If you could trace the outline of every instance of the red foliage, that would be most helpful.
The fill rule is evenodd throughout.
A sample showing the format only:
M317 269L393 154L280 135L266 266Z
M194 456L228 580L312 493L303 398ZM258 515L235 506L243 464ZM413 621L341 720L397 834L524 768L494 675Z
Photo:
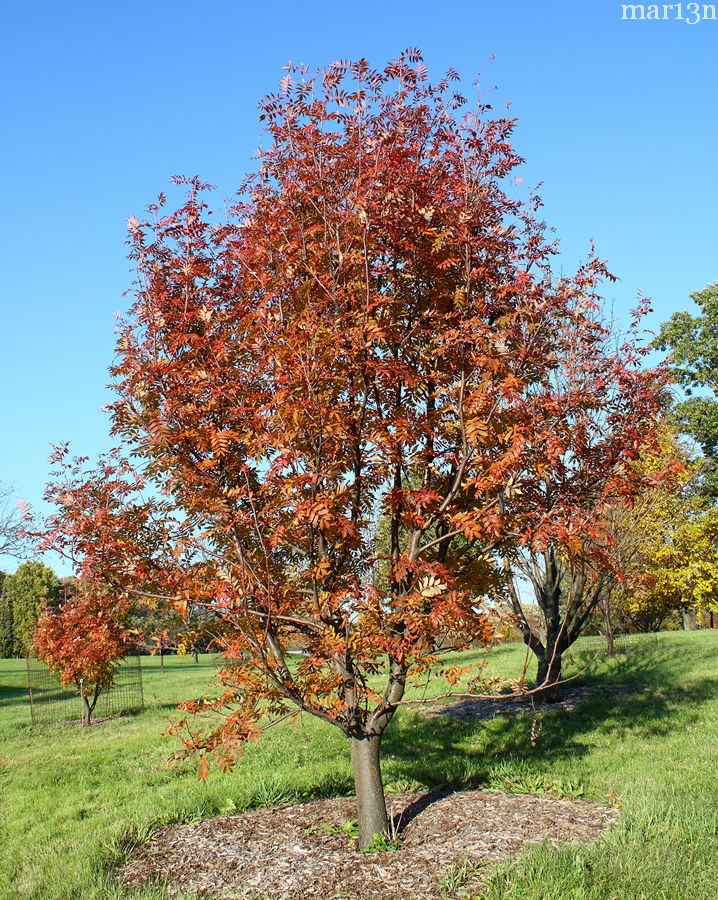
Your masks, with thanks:
M114 680L117 662L125 656L127 649L127 636L120 621L121 609L117 604L109 603L107 597L81 588L77 593L67 594L58 608L46 607L41 614L35 634L35 647L39 656L60 678L63 685L76 687L86 702L87 722L101 691L111 686Z
M643 302L635 312L632 326L622 339L603 321L600 307L586 310L578 326L566 332L567 340L555 348L556 366L550 380L537 389L534 408L539 423L532 431L517 516L532 520L532 526L523 529L522 543L538 554L550 546L571 566L571 561L620 576L620 562L613 550L612 524L617 508L632 504L647 489L664 479L674 477L670 471L646 472L632 465L642 454L656 448L658 426L666 406L667 371L663 368L647 369L640 367L647 350L640 340L639 327L648 308Z
M213 753L222 766L230 765L239 744L290 711L309 711L358 739L380 735L404 696L406 679L434 667L440 643L490 639L491 628L479 607L498 585L491 552L503 542L547 541L547 522L571 546L571 499L548 506L535 486L542 473L574 455L610 468L631 455L652 401L647 382L644 419L639 403L615 435L620 445L590 451L581 428L562 412L563 403L576 410L605 389L594 346L598 327L592 311L605 266L594 257L572 278L553 279L550 264L554 248L537 216L539 200L523 205L511 198L510 176L521 160L511 146L514 121L485 107L467 112L449 77L434 86L414 50L376 72L364 62L333 64L317 78L291 66L279 92L261 104L270 142L226 223L213 223L202 182L186 178L187 202L170 212L162 195L145 222L130 219L131 254L138 271L134 304L119 337L113 432L133 451L142 479L116 454L91 472L70 463L48 493L60 511L49 523L48 544L77 559L85 575L123 592L169 597L181 611L189 602L212 612L223 632L228 664L221 698L186 705L192 712L220 712L216 728L185 734L186 746ZM567 359L582 385L556 392ZM614 385L629 377L625 356L611 371ZM384 522L387 547L378 539Z

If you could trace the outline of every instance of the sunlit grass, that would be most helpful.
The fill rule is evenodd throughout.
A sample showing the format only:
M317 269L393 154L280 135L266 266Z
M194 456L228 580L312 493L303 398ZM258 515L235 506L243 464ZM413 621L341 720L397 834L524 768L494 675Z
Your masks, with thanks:
M622 803L621 824L592 845L534 849L496 874L488 898L586 900L664 900L715 900L718 872L718 633L662 634L656 652L601 662L583 679L603 688L575 712L556 711L546 716L536 746L532 746L530 715L469 724L427 718L411 707L400 711L385 738L383 767L387 786L398 790L445 785L459 788L489 786L515 791L544 791ZM223 775L213 769L206 785L199 783L193 761L167 764L177 745L174 738L161 734L177 701L206 693L213 671L211 657L201 657L198 666L189 659L167 658L163 676L157 658L143 659L146 712L89 729L30 727L26 700L24 662L0 659L0 897L50 900L102 900L130 896L116 885L112 870L132 846L163 824L295 799L351 793L352 779L344 739L338 731L311 718L280 725L248 748L232 774ZM523 647L513 645L493 652L490 670L506 677L518 676L524 660ZM130 895L143 900L162 896L162 890L147 888ZM630 692L612 693L613 683L629 684Z

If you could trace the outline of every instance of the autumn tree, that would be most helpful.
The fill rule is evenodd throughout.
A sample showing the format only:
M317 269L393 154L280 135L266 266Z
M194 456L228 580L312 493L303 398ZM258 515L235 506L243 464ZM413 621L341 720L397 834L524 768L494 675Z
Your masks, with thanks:
M672 411L674 421L683 433L693 438L702 451L704 460L700 481L701 491L706 500L700 513L683 517L669 532L669 538L657 548L660 558L654 560L657 573L655 580L650 578L631 597L636 611L655 605L668 609L681 609L686 627L695 627L695 607L707 602L706 610L714 611L714 604L711 600L713 574L711 542L715 516L710 508L718 494L718 282L690 294L698 309L697 314L687 311L676 312L662 326L654 342L655 347L670 353L669 364L677 381L684 390L684 397L676 402Z
M612 578L602 595L599 608L611 653L611 635L614 624L643 631L657 630L670 612L676 609L654 595L650 599L645 587L656 566L656 553L683 524L696 518L705 505L699 486L702 465L673 429L664 422L656 431L653 446L645 448L631 466L639 478L640 487L630 503L617 504L607 510L606 519L611 538L611 555L616 561L615 570L622 576Z
M660 416L666 402L664 370L645 370L641 364L647 350L641 340L640 326L648 304L642 300L627 334L621 340L603 317L601 303L594 286L591 296L584 292L585 314L572 328L558 334L554 349L555 367L535 389L534 411L538 418L524 449L523 488L516 486L524 502L522 515L530 520L521 541L501 545L509 599L524 641L537 658L536 686L545 688L540 697L551 701L557 697L564 655L589 624L594 613L606 604L624 576L625 555L621 551L623 537L615 521L645 493L671 476L671 464L657 470L634 465L641 455L654 449L658 438ZM542 615L542 628L526 614L526 586Z
M126 654L128 637L122 624L123 611L120 605L81 585L78 591L66 591L58 606L45 606L38 622L34 637L34 646L38 656L59 676L63 685L75 688L81 699L83 712L82 723L88 727L100 694L114 683L117 664Z
M692 512L684 506L677 516L667 523L663 534L655 535L658 539L645 545L643 549L644 568L630 583L620 599L623 611L635 621L660 621L673 611L682 612L687 629L695 626L696 611L702 611L715 614L718 610L718 510L712 507Z
M48 523L46 544L73 559L86 579L122 595L170 600L180 612L193 603L220 620L228 663L218 699L185 703L185 711L208 718L180 722L185 747L230 767L243 742L290 715L307 712L342 730L348 740L357 794L361 845L388 828L379 758L382 735L406 697L407 681L441 665L438 647L491 639L481 602L496 584L496 547L537 533L538 506L520 511L550 445L553 422L541 425L542 390L558 365L555 346L593 332L589 300L606 267L593 255L574 277L553 278L550 267L553 247L537 214L539 202L518 203L511 177L520 160L511 145L514 120L483 105L471 111L454 87L455 73L432 85L419 55L412 50L377 72L364 61L334 64L316 76L290 65L279 92L261 103L267 134L256 173L247 180L227 221L213 222L204 183L189 178L185 204L171 211L163 195L144 221L130 220L131 254L137 269L134 302L119 337L112 430L132 455L132 465L118 451L93 467L57 451L58 474L47 494L59 510ZM379 532L382 521L388 537L383 561Z

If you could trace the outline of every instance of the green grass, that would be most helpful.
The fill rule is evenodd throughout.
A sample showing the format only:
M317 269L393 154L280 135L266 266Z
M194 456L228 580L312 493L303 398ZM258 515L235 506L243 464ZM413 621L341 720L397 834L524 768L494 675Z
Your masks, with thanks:
M490 786L512 791L538 791L603 800L614 795L622 804L621 824L595 843L561 848L538 847L498 870L484 898L587 900L715 900L718 889L718 632L662 634L654 653L602 662L584 679L604 688L574 713L556 711L546 716L536 746L531 746L531 716L495 719L484 723L460 723L425 718L412 709L401 710L384 741L384 773L387 786L400 790L444 784L459 788ZM337 730L308 718L270 730L258 744L250 744L233 773L223 776L213 769L206 786L197 781L194 762L167 764L177 747L174 738L160 735L177 701L205 693L214 668L207 656L197 665L189 659L168 659L162 676L157 658L143 660L147 711L90 729L31 728L25 694L25 673L22 661L0 660L0 898L47 900L147 900L164 896L161 889L147 888L130 894L116 886L112 872L132 846L163 824L296 799L347 794L353 789L344 740ZM522 647L510 646L493 651L491 670L504 675L518 674L523 662ZM631 693L611 693L611 683L630 684ZM445 874L446 885L462 880L451 871Z

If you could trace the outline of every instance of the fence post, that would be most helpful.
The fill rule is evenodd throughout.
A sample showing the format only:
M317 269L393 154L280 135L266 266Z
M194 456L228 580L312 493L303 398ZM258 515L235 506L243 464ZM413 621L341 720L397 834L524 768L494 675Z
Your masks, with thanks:
M31 719L31 723L34 727L35 723L35 712L33 698L32 684L30 666L30 657L28 653L26 657L26 667L28 686L28 691Z

